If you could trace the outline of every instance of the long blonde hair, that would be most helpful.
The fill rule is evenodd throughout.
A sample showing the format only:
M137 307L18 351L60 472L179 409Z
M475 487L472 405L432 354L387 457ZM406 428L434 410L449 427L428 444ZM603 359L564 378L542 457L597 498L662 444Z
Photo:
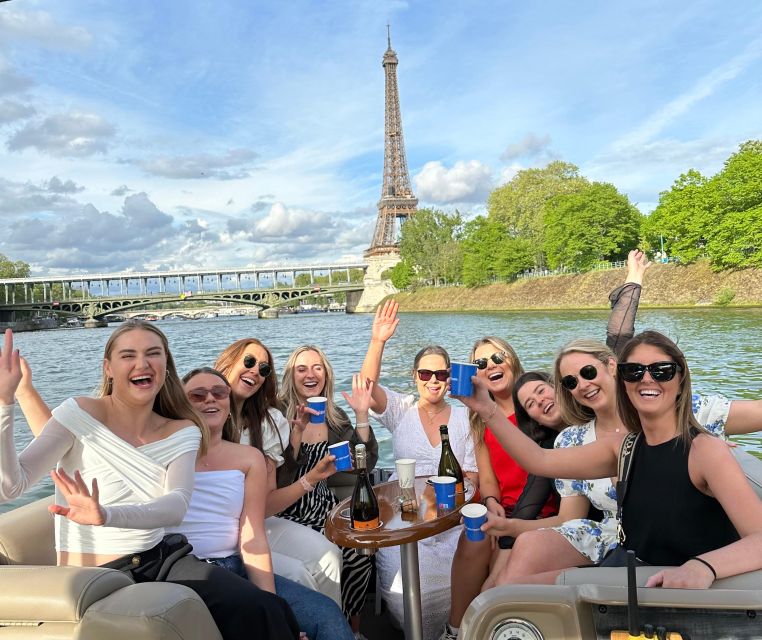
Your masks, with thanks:
M295 377L296 359L303 353L309 351L315 352L319 356L325 375L325 383L323 389L315 393L327 398L325 420L328 427L339 435L349 420L335 403L333 398L334 392L335 374L324 352L319 348L313 345L303 345L294 350L289 357L284 369L279 396L280 404L283 412L288 420L295 419L298 405L303 403L296 390Z
M476 341L472 347L469 358L469 363L474 360L476 350L482 345L489 344L506 354L506 358L512 373L514 383L524 371L517 354L513 347L505 340L496 336L484 336ZM469 423L470 429L474 443L478 445L483 442L486 425L477 413L469 409Z
M113 391L113 380L107 376L105 365L106 361L111 359L114 346L119 337L134 330L142 330L150 332L159 337L166 356L166 378L154 400L153 412L163 417L174 420L186 420L196 425L201 433L201 442L198 455L205 455L209 439L209 431L203 418L192 406L186 395L182 384L178 376L173 358L165 334L153 324L139 319L130 319L121 324L110 336L105 346L104 353L104 361L101 383L96 393L100 398L112 395Z
M617 358L611 349L601 342L590 339L576 339L563 346L558 353L554 365L555 394L558 407L565 424L572 425L581 425L590 422L595 416L595 412L591 409L582 405L573 397L571 392L561 384L560 362L567 355L574 353L581 353L589 355L596 359L608 367L610 361L617 362Z

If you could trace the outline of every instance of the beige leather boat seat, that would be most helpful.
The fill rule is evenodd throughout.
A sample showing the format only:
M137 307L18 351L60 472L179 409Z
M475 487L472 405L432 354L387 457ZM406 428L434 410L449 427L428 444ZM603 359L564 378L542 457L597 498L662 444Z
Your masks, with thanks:
M222 640L220 635L205 605L193 591L184 586L166 583L134 584L129 577L119 571L97 568L57 567L53 539L53 516L46 510L53 498L46 498L0 515L0 566L0 590L0 640L4 638L60 640L66 639L95 640Z

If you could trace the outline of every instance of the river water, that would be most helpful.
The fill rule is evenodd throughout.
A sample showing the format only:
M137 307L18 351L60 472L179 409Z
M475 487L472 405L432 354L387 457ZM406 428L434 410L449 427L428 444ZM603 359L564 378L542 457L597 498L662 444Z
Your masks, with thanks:
M413 357L420 347L433 342L446 347L454 360L465 360L475 339L488 334L504 337L515 347L526 369L550 369L555 351L567 341L583 336L604 340L607 311L556 311L546 312L403 314L396 335L387 345L382 372L382 383L401 392L413 392L411 370ZM336 399L347 409L339 391L351 388L351 376L360 369L370 333L372 315L306 314L286 315L277 320L260 320L250 316L189 320L162 320L156 323L167 335L180 375L194 367L213 364L220 351L235 339L254 335L269 346L274 355L276 371L280 372L292 348L308 342L320 346L326 353L336 373ZM655 328L675 339L686 354L691 369L694 389L704 393L714 392L738 399L762 398L762 309L727 310L709 309L701 310L642 310L635 329ZM87 395L99 384L103 347L113 327L98 329L65 329L17 334L15 342L32 366L34 382L47 403L53 407L71 395ZM380 466L394 466L390 436L381 426L373 425L380 442ZM52 492L51 482L46 479L20 499L0 506L1 512ZM16 416L16 440L19 450L32 438L22 417ZM762 454L762 437L739 438L742 446L755 453Z

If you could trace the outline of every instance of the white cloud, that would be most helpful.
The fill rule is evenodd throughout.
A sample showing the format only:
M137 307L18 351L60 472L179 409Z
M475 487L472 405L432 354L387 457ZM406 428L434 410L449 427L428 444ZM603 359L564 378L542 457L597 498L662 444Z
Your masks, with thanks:
M490 167L476 160L466 161L457 161L449 170L439 161L427 162L418 174L414 177L415 191L420 200L438 203L471 202L482 202L493 187L493 176Z
M318 239L325 241L327 236L337 227L336 222L324 213L295 208L289 208L280 202L273 204L266 216L257 221L254 226L253 236L260 240L267 239L284 239L289 238L297 240L301 239L305 240Z
M206 153L184 156L163 156L136 162L146 173L172 179L205 179L214 178L224 180L244 178L250 176L250 169L241 166L257 157L257 153L244 149L233 149L218 155Z
M99 152L103 153L107 150L108 142L115 134L115 127L98 115L79 112L50 115L40 122L30 122L11 136L7 143L8 149L13 151L33 147L39 151L56 156L77 157L85 157Z
M30 87L34 84L32 80L26 77L20 75L0 56L0 95L8 95L20 92Z
M0 42L8 42L12 40L27 41L34 41L47 47L69 49L80 49L88 46L92 42L92 37L88 31L81 27L64 25L56 21L49 13L41 11L33 11L27 12L11 9L0 11Z
M552 139L548 135L538 136L532 132L528 132L519 142L509 144L500 157L501 161L506 162L510 162L519 158L533 159L538 158L543 158L553 155L549 148Z
M35 114L35 110L31 105L27 105L11 100L5 100L0 103L0 125L18 120L29 118ZM2 79L0 79L0 84L2 83Z

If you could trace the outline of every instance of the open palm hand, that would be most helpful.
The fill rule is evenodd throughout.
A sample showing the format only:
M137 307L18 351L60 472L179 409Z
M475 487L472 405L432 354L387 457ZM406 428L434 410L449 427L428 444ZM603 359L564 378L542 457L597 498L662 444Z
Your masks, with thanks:
M51 471L51 478L67 502L68 506L52 505L48 508L50 512L67 518L79 524L101 526L105 521L105 513L99 502L99 492L96 478L92 482L92 490L88 489L79 471L75 471L73 479L63 469Z

